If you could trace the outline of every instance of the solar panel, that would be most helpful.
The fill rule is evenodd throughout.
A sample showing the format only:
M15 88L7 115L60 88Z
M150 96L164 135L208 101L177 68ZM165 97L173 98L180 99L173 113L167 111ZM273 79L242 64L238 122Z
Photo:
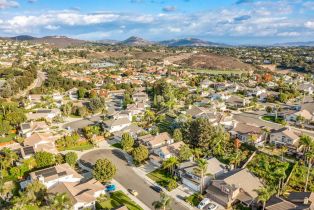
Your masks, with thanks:
M59 177L66 176L68 174L66 173L68 172L64 171L59 173L58 174Z
M35 153L34 149L31 145L30 147L24 147L23 150L25 155L30 155Z
M35 172L36 177L37 176L42 175L43 177L47 177L57 174L57 172L55 168L54 167L52 168L45 169L37 172Z

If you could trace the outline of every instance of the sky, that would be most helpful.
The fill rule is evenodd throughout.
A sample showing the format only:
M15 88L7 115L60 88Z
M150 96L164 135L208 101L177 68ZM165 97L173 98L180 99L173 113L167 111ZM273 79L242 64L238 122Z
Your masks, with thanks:
M0 36L32 35L38 37L52 35L62 35L85 40L123 40L131 36L137 36L154 41L192 37L210 41L231 44L266 44L303 41L314 41L314 0L0 0Z

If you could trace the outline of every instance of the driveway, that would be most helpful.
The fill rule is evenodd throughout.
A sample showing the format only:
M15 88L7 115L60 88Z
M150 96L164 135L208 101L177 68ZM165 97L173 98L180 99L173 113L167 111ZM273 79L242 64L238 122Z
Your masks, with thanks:
M123 153L116 149L112 150L108 149L99 149L86 153L82 155L79 161L83 164L88 167L92 167L98 159L105 158L109 159L116 165L117 169L117 173L114 180L116 180L127 189L134 189L139 193L138 198L149 207L153 210L152 203L160 199L160 195L156 192L151 189L149 184L133 171L132 167L128 166ZM173 200L172 208L175 210L189 210L185 207L178 203Z

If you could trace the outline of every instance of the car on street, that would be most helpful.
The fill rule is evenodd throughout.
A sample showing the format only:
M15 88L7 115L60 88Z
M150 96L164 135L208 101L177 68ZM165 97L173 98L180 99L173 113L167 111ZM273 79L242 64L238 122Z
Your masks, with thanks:
M129 189L129 192L134 196L138 196L138 192L132 189Z
M204 198L198 205L197 208L202 209L207 205L211 202L210 201L208 198Z
M161 187L154 185L150 187L152 188L150 189L152 189L157 192L159 193L163 191Z
M108 184L110 185L106 185L106 191L108 192L112 192L116 190L116 186L113 184Z
M214 203L211 202L208 204L208 208L206 209L211 210L216 210L218 207L218 205Z

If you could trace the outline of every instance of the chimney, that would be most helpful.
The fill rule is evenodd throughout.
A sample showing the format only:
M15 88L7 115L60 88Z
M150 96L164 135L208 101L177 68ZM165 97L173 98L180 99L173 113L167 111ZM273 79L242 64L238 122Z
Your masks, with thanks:
M306 205L310 204L309 203L309 199L310 198L306 197L305 196L303 204Z

